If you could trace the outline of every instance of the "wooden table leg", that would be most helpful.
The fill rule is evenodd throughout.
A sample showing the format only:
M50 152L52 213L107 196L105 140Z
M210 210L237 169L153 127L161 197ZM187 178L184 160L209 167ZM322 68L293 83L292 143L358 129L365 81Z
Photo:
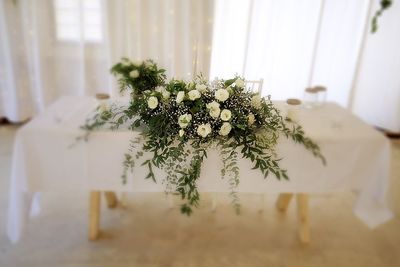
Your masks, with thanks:
M265 211L264 210L265 204L265 194L263 193L262 192L260 196L261 206L258 211L261 212Z
M98 239L99 235L100 214L100 208L101 192L99 191L91 191L90 193L89 208L89 229L88 236L89 240L94 240Z
M300 193L298 194L297 195L297 209L298 213L299 229L299 237L301 242L304 243L309 243L310 241L310 236L309 215L309 194Z
M291 193L281 193L278 198L276 205L278 210L282 212L286 212L286 211L291 200L293 196L293 194Z
M174 207L174 197L172 193L170 191L168 194L167 192L168 207L169 209L173 209Z
M117 197L115 192L111 191L106 191L104 192L108 208L114 208L116 207L118 202Z
M214 212L216 211L217 205L218 199L217 201L218 195L215 191L213 194L212 192L212 198L211 211Z
M120 203L122 208L124 208L124 209L128 207L128 201L127 194L126 192L122 192L120 198Z

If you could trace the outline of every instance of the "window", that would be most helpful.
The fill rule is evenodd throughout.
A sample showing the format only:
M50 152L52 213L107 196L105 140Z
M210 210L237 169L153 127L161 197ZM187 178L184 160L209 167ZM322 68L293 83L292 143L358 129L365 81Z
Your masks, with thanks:
M56 32L56 36L57 40L62 41L78 42L81 41L97 43L102 41L103 37L101 15L101 5L100 0L54 0L54 4Z

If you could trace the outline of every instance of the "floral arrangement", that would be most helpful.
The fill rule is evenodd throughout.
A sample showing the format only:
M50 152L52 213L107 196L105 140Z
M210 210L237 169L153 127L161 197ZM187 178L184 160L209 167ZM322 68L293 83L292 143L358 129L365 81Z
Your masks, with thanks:
M240 182L237 161L239 156L251 161L255 170L259 169L266 178L271 173L278 179L288 179L287 171L279 166L279 158L275 150L278 140L282 135L302 145L325 163L319 147L310 138L306 137L302 127L288 118L283 118L279 111L268 98L262 98L257 94L247 90L242 76L227 80L220 80L210 83L201 76L189 82L173 79L167 83L164 69L158 68L154 61L132 62L125 58L120 62L112 67L111 72L118 77L121 91L129 91L131 95L130 103L127 107L112 106L106 108L99 108L95 116L87 121L83 128L89 131L108 126L113 129L126 125L132 130L141 126L143 140L133 140L123 163L124 171L122 176L125 183L128 170L133 170L136 160L140 159L147 152L151 152L152 158L142 160L142 165L147 165L149 171L147 177L157 181L153 171L154 167L163 169L167 174L164 181L167 191L179 194L184 201L181 207L181 212L190 215L194 207L198 206L200 197L197 187L203 161L207 156L207 150L211 147L218 148L223 164L220 177L228 179L233 205L238 212L240 207L235 189Z

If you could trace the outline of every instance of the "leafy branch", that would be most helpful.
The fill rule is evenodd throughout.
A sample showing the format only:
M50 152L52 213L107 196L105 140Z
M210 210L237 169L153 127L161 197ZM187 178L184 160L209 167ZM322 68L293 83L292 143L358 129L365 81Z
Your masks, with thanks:
M220 151L220 155L222 159L223 166L221 170L221 179L228 178L229 187L230 191L231 203L235 210L238 215L241 207L240 205L239 198L238 194L236 190L240 182L240 174L237 160L238 154L236 150L232 148L229 144L225 144L221 140L218 145L221 147Z

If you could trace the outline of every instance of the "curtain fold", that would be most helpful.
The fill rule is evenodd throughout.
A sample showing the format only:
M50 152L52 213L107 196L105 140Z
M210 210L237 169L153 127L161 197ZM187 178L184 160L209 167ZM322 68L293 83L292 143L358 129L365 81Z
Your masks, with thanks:
M303 92L306 87L322 84L328 87L330 99L346 106L351 88L366 19L368 0L349 1L343 0L320 0L316 1L302 0L288 0L282 1L266 0L236 1L218 0L216 10L216 19L214 31L215 38L211 70L211 75L223 77L232 76L236 71L250 80L264 78L264 95L271 95L273 99L285 99L290 97L303 98ZM227 34L225 28L219 25L231 24L234 34ZM224 61L229 66L224 68Z

